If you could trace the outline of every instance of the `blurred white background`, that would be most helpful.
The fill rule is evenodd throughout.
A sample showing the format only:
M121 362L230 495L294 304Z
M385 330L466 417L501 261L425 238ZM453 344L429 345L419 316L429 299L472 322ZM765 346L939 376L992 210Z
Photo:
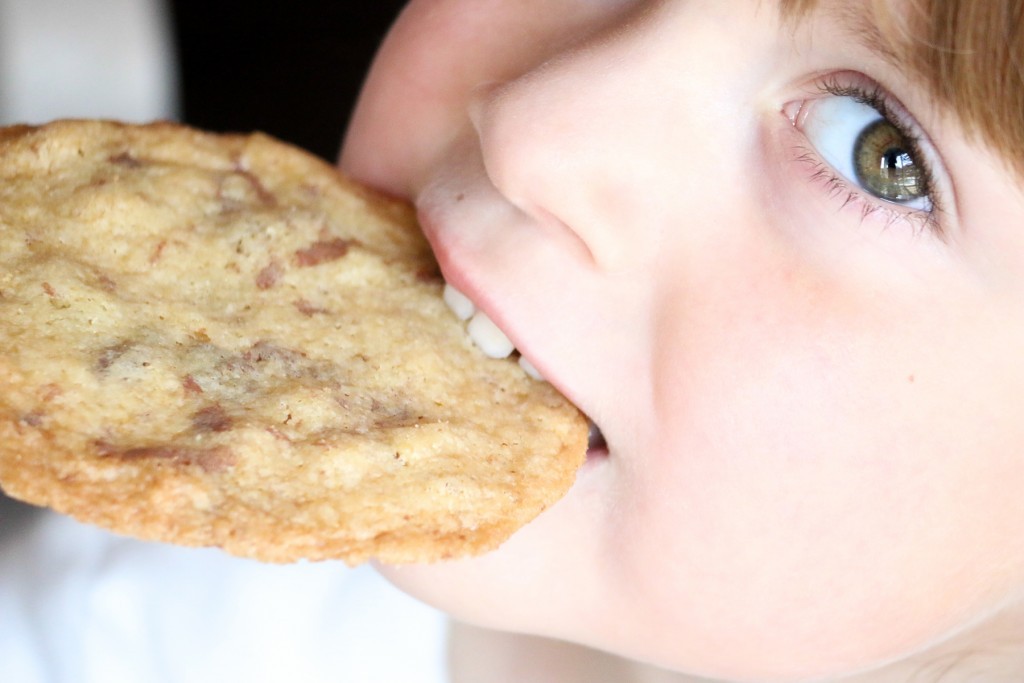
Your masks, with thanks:
M104 117L138 121L178 117L178 81L170 12L162 0L0 0L0 123L38 123L55 118L76 117Z

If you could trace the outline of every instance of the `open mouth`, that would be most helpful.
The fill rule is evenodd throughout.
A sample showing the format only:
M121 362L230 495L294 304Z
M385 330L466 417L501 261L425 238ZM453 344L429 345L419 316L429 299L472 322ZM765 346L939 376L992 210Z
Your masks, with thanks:
M467 333L473 343L488 357L499 359L507 358L515 354L520 367L531 377L539 381L546 381L533 364L519 352L506 334L481 310L464 294L447 282L444 289L444 301L458 318L467 323ZM607 444L601 430L593 421L588 419L589 424L588 447L588 458L607 455L608 451Z

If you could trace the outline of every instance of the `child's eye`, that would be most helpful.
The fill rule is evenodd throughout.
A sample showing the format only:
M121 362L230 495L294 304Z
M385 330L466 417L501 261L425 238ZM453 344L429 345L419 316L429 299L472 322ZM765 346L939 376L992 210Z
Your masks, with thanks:
M912 208L926 211L932 208L922 162L916 158L915 145L896 126L873 107L850 96L835 96L818 100L804 119L804 133L823 159L847 180L857 183L860 187L879 199L907 205Z
M860 193L882 201L881 205L861 195L871 206L865 212L895 204L888 210L912 214L933 223L935 210L932 177L914 125L907 115L892 114L889 97L877 87L868 89L829 81L818 85L824 95L802 102L796 124L810 143L816 153L834 172L833 185L851 190L851 198Z

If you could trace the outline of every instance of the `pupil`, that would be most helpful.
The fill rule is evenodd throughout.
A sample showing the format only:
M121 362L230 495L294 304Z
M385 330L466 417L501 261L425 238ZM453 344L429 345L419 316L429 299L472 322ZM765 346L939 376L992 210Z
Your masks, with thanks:
M926 194L920 169L907 148L906 141L895 126L883 118L866 127L859 135L854 146L854 167L858 180L869 192L882 199L893 202L909 202Z
M882 165L882 169L883 173L897 172L902 169L908 167L913 163L908 153L900 149L890 149L883 154Z

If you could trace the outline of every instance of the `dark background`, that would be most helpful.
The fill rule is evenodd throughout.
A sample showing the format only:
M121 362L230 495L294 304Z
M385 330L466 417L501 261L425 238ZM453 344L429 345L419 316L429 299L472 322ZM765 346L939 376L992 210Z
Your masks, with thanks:
M294 0L282 3L229 0L175 0L170 3L176 31L184 122L213 131L264 131L331 160L336 158L343 132L360 85L376 49L405 0Z

